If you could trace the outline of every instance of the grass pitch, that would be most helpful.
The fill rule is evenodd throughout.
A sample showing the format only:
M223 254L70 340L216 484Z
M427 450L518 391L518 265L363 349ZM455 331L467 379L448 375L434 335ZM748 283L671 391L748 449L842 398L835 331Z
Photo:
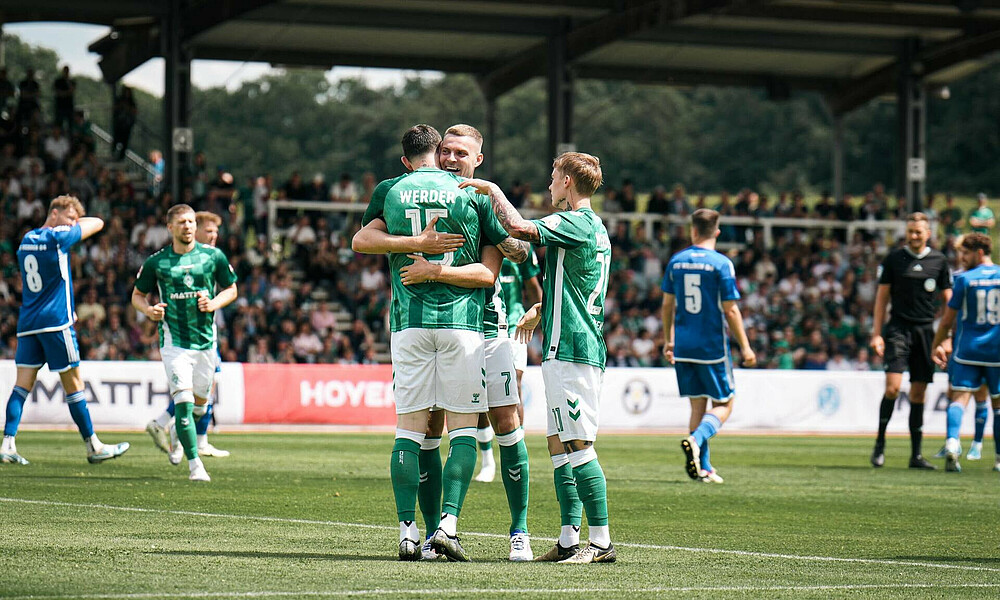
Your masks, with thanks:
M908 440L890 439L887 465L879 471L868 466L871 439L742 436L723 434L713 442L713 461L727 482L722 485L693 483L684 474L678 436L601 436L597 448L608 479L612 533L620 558L614 565L513 564L506 561L508 516L502 483L472 485L459 525L472 564L400 563L395 560L398 533L388 472L391 434L238 434L213 436L213 443L234 453L227 459L204 459L213 481L207 485L188 482L186 466L172 467L144 434L104 434L108 441L129 441L134 445L126 456L102 465L87 465L82 444L76 434L26 431L19 438L19 450L33 463L29 466L0 465L0 598L154 599L205 598L613 597L728 598L930 597L995 598L1000 594L1000 474L992 472L992 444L987 440L985 461L963 463L963 474L906 470ZM559 525L549 460L541 436L528 436L531 459L531 527L536 555L548 549ZM932 454L941 440L927 440L925 449Z

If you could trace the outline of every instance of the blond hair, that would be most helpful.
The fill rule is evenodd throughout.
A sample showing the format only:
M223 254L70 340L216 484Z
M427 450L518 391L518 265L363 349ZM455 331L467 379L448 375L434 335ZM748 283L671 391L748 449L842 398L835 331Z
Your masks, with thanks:
M603 182L602 172L599 158L588 154L576 152L567 152L556 158L553 163L554 169L567 176L573 180L575 190L583 197L590 197Z
M222 218L217 214L207 211L198 211L195 213L196 223L199 228L209 222L221 227L222 222Z
M168 224L172 223L172 222L177 215L184 214L188 212L195 212L193 208L189 205L181 203L171 206L166 215L166 219Z
M448 128L445 133L445 136L450 135L470 137L476 140L481 146L484 141L484 139L480 131L471 125L463 124L457 124Z
M76 210L78 217L83 217L86 213L84 206L77 197L70 195L62 195L53 199L50 204L49 209L50 214L54 210L61 211L73 208Z

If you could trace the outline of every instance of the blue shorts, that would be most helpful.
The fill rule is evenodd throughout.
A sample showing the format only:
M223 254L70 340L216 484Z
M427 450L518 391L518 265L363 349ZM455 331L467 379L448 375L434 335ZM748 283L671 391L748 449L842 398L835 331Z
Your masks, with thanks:
M679 361L675 363L675 368L680 396L689 398L706 397L716 402L727 402L733 398L735 387L732 372L731 363L728 359L715 363L705 364Z
M79 349L74 327L70 327L57 331L31 334L19 337L15 357L16 366L20 367L39 368L47 363L50 371L61 373L78 366L80 362Z
M964 364L951 360L948 368L949 380L952 390L974 392L986 383L991 398L1000 396L1000 367Z

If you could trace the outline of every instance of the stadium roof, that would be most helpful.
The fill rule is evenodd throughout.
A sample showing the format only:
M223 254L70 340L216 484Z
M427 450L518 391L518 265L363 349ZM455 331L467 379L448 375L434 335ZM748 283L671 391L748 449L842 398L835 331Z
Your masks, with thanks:
M536 76L544 76L552 39L565 40L565 57L575 76L682 85L705 84L764 86L779 96L794 88L826 92L834 112L843 113L877 96L895 91L903 45L916 46L915 64L929 84L945 84L983 66L988 55L1000 49L1000 0L773 0L190 0L182 3L181 38L192 58L260 61L286 65L338 66L343 65L476 73L490 98L499 95ZM115 27L112 33L90 47L101 54L104 76L112 82L152 57L162 55L161 24L172 0L0 0L0 20L7 22L38 20L103 23Z

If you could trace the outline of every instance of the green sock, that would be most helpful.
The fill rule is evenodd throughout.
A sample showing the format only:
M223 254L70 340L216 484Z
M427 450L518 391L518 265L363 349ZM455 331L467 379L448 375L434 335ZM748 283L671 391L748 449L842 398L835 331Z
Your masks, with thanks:
M560 509L561 526L581 526L583 506L579 496L573 470L569 462L554 469L554 478L556 494Z
M421 449L419 453L419 463L420 479L418 493L419 507L424 519L426 532L431 533L437 529L440 521L442 494L442 464L439 446L436 446L432 449ZM436 439L439 445L441 438L427 438L428 441Z
M522 438L512 445L504 445L504 435L497 436L500 452L501 474L507 497L512 520L510 531L512 535L515 531L528 532L526 523L529 491L529 471L528 454L521 429L509 435Z
M596 458L572 470L574 474L580 499L586 511L589 526L608 526L608 513L606 479L598 460Z
M182 446L186 457L189 461L198 458L196 438L196 428L195 421L193 417L193 404L189 402L181 402L175 404L175 426L178 440Z
M456 516L459 516L475 467L477 458L476 439L474 435L474 428L468 428L472 435L464 435L454 436L455 432L451 433L450 447L447 461L444 466L442 477L443 489L443 503L442 512Z
M390 464L391 477L399 521L415 521L415 511L419 481L419 460L420 444L415 441L404 438L395 438Z

